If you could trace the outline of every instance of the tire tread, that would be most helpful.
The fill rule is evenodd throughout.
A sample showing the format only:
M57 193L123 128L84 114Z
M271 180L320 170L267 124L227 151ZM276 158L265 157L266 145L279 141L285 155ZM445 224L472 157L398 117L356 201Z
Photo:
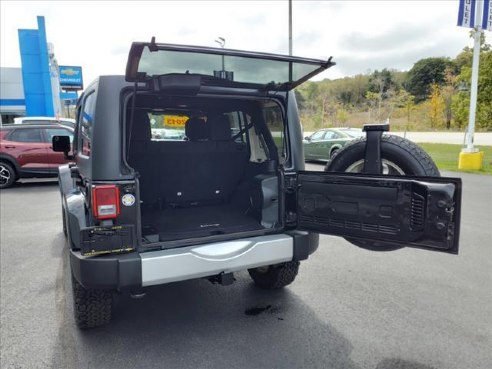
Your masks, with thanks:
M295 279L298 273L300 262L298 261L294 261L270 266L268 270L264 273L258 272L258 269L249 269L248 271L255 284L259 287L265 289L279 289L284 287L292 283Z
M112 306L113 302L112 291L99 289L86 289L72 277L72 281L74 304L74 310L75 320L78 327L83 329L88 328L92 328L110 323L112 312Z

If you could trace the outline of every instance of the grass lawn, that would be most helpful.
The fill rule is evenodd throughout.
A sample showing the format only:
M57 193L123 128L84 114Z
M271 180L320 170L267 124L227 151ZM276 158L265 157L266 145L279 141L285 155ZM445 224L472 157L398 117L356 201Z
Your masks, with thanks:
M459 152L460 154L463 145L446 144L418 143L418 145L424 149L433 159L436 163L439 169L443 171L459 171L458 168ZM478 171L474 170L467 170L462 172L492 175L492 146L479 146L479 150L484 152L483 169Z

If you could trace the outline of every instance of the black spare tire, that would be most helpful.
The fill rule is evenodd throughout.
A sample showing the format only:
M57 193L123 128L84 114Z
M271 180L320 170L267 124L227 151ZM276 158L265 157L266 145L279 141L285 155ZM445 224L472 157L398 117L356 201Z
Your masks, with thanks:
M439 177L440 173L432 159L424 150L414 143L402 137L391 135L383 135L381 139L381 156L383 167L383 174L388 175L399 175L428 176ZM325 171L346 172L362 172L364 165L365 152L366 142L366 138L360 138L351 142L335 154L330 162L326 166Z
M432 159L424 150L414 143L402 137L391 135L383 135L381 139L381 158L383 171L382 175L425 176L440 177L439 170ZM332 159L325 167L325 171L334 172L347 172L360 173L363 171L364 165L366 142L366 137L354 140L335 154ZM375 241L368 241L350 238L345 238L350 242L359 247L375 251L389 251L398 249L404 247L400 245Z

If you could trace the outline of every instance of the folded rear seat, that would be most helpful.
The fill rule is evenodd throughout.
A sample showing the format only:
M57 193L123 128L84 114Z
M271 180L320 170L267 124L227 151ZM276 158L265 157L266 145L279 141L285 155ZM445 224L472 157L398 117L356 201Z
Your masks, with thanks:
M209 117L207 123L210 124L210 137L214 145L211 157L213 165L211 166L212 178L212 187L221 199L229 199L239 183L243 178L249 157L246 143L242 142L235 142L232 138L230 122L227 116L222 114Z
M203 119L192 117L186 122L185 131L188 141L168 142L162 142L159 148L160 164L161 192L167 206L185 206L204 201L211 197L208 188L205 184L210 183L212 174L208 169L210 164L211 151L213 150L213 143L209 141L209 129L207 123Z
M206 122L199 118L191 118L186 122L185 131L189 141L179 142L160 142L159 155L161 162L159 166L161 179L160 183L162 196L166 204L172 207L181 206L218 204L227 202L242 177L248 158L246 144L233 142L231 138L231 130L228 118L223 115L209 118Z

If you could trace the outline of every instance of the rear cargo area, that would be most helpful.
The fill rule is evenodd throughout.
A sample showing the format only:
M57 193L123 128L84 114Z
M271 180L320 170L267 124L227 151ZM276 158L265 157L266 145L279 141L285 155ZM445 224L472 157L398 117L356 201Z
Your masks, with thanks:
M128 163L138 174L143 243L153 243L249 232L263 232L279 226L279 196L277 172L277 161L268 154L276 149L268 150L264 138L257 134L258 128L252 123L255 118L261 122L263 115L247 111L252 109L249 102L245 108L239 104L226 108L204 110L199 101L187 102L193 109L179 111L173 106L159 109L137 106L133 113L129 143ZM160 119L166 120L169 116L186 118L182 135L172 134L172 140L157 135L153 128Z
M146 211L143 215L144 235L153 235L158 234L160 241L176 240L177 239L202 237L240 232L251 231L263 229L263 227L259 221L242 209L236 208L231 204L223 204L219 205L198 206L183 208Z

